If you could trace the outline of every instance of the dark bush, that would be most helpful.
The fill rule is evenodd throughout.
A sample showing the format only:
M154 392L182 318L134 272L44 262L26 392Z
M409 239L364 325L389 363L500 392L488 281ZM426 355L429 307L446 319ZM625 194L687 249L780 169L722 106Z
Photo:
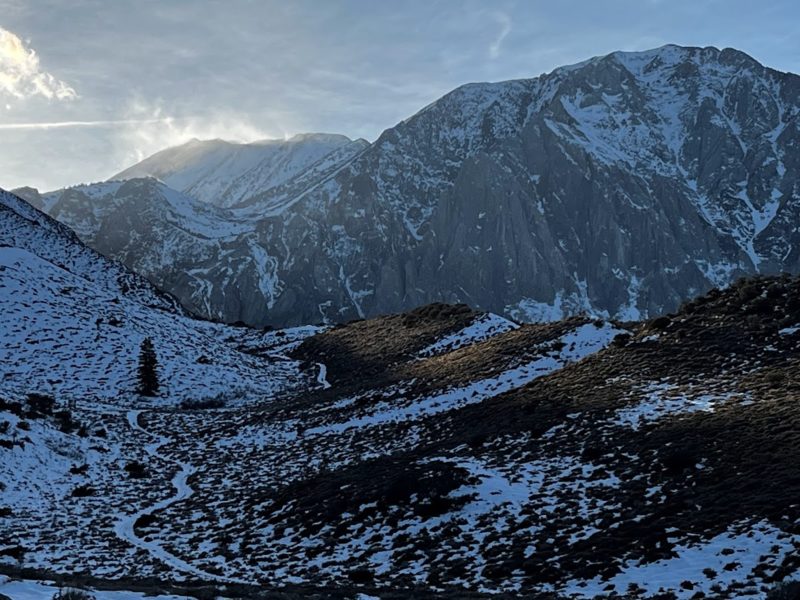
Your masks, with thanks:
M95 596L84 590L73 588L67 588L60 590L53 596L52 600L95 600Z
M756 282L752 280L742 280L742 284L738 291L738 296L741 302L746 303L760 295L762 291L760 285Z
M615 336L612 341L612 345L616 347L623 347L627 345L630 341L632 336L626 333L622 333Z
M13 414L18 417L23 417L24 411L22 403L16 402L11 401L0 398L0 410L5 410Z
M47 395L36 393L29 393L27 396L27 402L31 415L46 416L52 416L55 405L55 399Z
M348 576L351 581L356 584L366 584L372 582L374 578L374 575L371 570L365 567L358 567L360 568L355 568L349 571Z
M786 380L786 376L784 372L779 370L773 370L767 373L766 378L767 383L774 385L778 385L782 383Z
M664 330L670 325L672 321L670 317L666 316L662 316L656 318L651 321L649 325L649 329L658 330Z
M78 426L77 422L73 420L71 412L68 410L62 410L55 413L54 416L58 422L60 430L65 433L70 433L74 431Z
M746 313L750 314L761 315L768 314L774 310L774 301L765 297L758 297L748 304Z
M145 465L137 461L131 461L124 467L130 478L143 478L147 476L147 471Z
M137 519L134 524L134 528L145 528L150 526L157 522L157 518L152 514L144 514Z
M418 502L413 506L415 514L424 520L442 515L448 513L454 506L459 499L435 495Z
M676 474L681 473L686 470L694 467L699 461L697 453L693 448L677 448L665 450L661 460L663 466L669 473Z
M777 585L767 593L766 600L800 600L800 581L786 581Z
M196 400L183 400L180 404L180 408L186 410L200 410L219 409L224 408L226 404L223 398L217 397L219 398L211 398Z
M94 495L95 491L93 487L88 484L80 485L74 488L71 495L74 497L86 497Z
M6 556L18 561L21 561L24 557L27 551L21 546L17 545L3 548L0 548L0 557Z
M471 435L468 441L469 447L473 449L477 449L483 446L486 442L488 438L487 434L483 433L478 433Z

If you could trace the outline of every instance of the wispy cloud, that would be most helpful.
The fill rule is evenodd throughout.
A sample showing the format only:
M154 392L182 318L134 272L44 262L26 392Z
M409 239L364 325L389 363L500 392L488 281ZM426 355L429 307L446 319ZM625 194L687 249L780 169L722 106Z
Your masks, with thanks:
M169 118L143 119L103 120L89 121L71 121L49 122L18 123L0 124L0 130L41 130L63 128L84 128L115 127L132 125L165 124L170 124L173 119Z
M115 121L123 126L115 138L117 152L125 164L136 162L164 148L181 144L193 139L222 139L239 142L249 142L265 139L285 138L291 133L298 133L279 127L268 129L254 125L247 117L234 111L216 111L198 115L185 115L175 116L166 110L159 101L139 98L131 101L124 114L125 120Z
M506 13L496 12L492 14L494 18L500 26L500 31L495 39L491 44L489 48L489 54L490 58L495 59L499 57L502 43L512 30L512 23L510 18Z
M37 53L26 45L17 35L0 27L0 94L18 98L24 98L32 96L42 96L48 99L67 100L77 98L78 94L72 87L42 69Z

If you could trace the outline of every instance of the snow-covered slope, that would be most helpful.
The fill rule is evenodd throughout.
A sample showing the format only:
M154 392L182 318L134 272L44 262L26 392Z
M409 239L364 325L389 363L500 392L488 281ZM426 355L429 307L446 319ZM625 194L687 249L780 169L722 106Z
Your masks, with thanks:
M127 402L136 400L136 369L140 344L146 336L152 339L157 353L162 391L160 401L171 403L227 396L231 401L274 394L302 380L296 364L290 361L257 357L239 350L249 337L260 337L260 333L245 329L228 327L190 317L171 296L163 295L146 280L84 246L71 231L13 195L0 191L0 312L4 315L0 329L0 362L4 365L0 391L13 394L37 391L64 399L93 398Z
M532 79L463 85L386 132L371 146L331 161L325 158L283 184L242 201L231 213L252 228L221 245L219 265L209 272L205 254L187 250L170 273L151 260L140 269L195 310L231 321L281 325L348 319L400 311L431 302L460 302L521 321L553 320L581 312L630 320L676 308L684 300L745 273L800 271L799 196L800 76L771 70L738 50L666 46L644 52L615 52ZM102 252L122 259L133 246L142 254L162 252L157 241L147 246L119 237ZM82 230L83 223L64 212L64 221Z
M686 303L678 314L629 324L577 317L555 323L514 325L493 315L441 304L322 330L303 328L251 338L242 346L253 357L283 351L315 369L307 387L272 401L205 410L176 410L155 405L126 408L82 398L48 413L37 396L0 401L0 539L0 570L11 565L98 577L169 582L204 581L240 598L264 597L246 584L280 588L281 597L382 598L491 598L536 600L587 599L604 597L762 599L777 583L800 576L800 494L797 385L800 279L785 276L744 281Z
M245 144L216 140L193 140L184 144L161 151L114 176L110 180L124 180L145 177L156 177L171 187L204 202L225 207L232 206L285 183L311 166L332 153L347 147L360 147L364 140L354 142L345 136L332 134L299 134L287 140L268 140Z

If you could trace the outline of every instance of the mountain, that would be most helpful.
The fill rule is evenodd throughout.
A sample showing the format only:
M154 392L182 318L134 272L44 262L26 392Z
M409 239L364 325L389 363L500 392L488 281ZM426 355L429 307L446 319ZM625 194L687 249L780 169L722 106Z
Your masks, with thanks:
M748 273L799 272L798 215L800 76L768 69L739 50L666 46L645 52L615 52L532 79L462 86L385 132L372 145L341 163L300 173L288 183L253 196L233 207L231 221L250 225L220 245L226 255L211 273L203 261L209 255L187 248L171 273L162 273L156 257L173 236L165 234L145 244L119 238L101 251L123 260L133 246L154 269L136 266L195 311L224 320L281 326L323 321L335 322L400 311L431 302L463 303L524 321L554 320L579 313L633 320L675 309L682 301ZM107 202L89 187L74 201L61 191L62 202L79 202L87 207L61 213L66 224L81 229L92 204Z
M0 501L0 572L48 573L71 580L160 592L204 589L203 597L348 599L467 598L583 599L608 597L756 599L800 570L800 531L797 385L800 279L782 276L743 280L684 304L678 313L627 325L577 316L554 323L520 325L461 305L434 304L403 313L340 325L297 340L283 351L306 366L317 363L316 382L273 399L250 395L243 401L207 411L83 399L71 409L70 420L85 425L83 438L35 395L0 405L0 473L4 485ZM252 344L252 356L275 351Z
M91 399L119 404L137 399L137 363L143 339L151 338L157 355L162 394L152 402L168 404L214 400L240 401L249 395L277 394L298 385L306 385L307 377L294 362L283 357L252 354L251 345L268 346L269 334L245 328L231 327L194 318L182 308L175 298L158 291L149 281L86 247L73 232L6 191L0 191L0 311L4 316L0 337L0 361L3 365L0 395L18 396L33 392L56 396L61 401Z
M347 159L368 145L363 139L354 141L342 135L330 134L300 134L286 140L267 140L245 144L218 140L193 140L179 146L168 148L113 176L111 180L125 180L146 177L155 177L171 187L202 201L224 207L231 206L283 184L321 160L344 155Z

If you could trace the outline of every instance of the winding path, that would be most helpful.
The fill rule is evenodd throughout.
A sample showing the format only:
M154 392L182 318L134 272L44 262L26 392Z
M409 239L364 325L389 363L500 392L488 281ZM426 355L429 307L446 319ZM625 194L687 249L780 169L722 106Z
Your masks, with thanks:
M144 447L146 452L151 456L174 464L179 467L171 482L176 491L173 495L159 502L130 515L123 516L115 525L114 530L117 536L134 546L142 549L149 553L152 557L178 571L209 581L216 581L228 583L250 584L250 582L213 574L194 566L169 552L155 541L148 541L138 536L135 531L134 525L139 518L153 514L187 498L193 494L192 488L188 485L187 480L197 470L193 465L176 460L159 453L159 448L171 441L167 437L155 435L142 427L139 423L140 410L129 410L127 414L127 421L131 428L144 434L155 441Z
M325 364L321 363L316 363L318 367L319 371L317 377L317 381L322 387L322 389L328 389L332 386L327 380L327 368Z

